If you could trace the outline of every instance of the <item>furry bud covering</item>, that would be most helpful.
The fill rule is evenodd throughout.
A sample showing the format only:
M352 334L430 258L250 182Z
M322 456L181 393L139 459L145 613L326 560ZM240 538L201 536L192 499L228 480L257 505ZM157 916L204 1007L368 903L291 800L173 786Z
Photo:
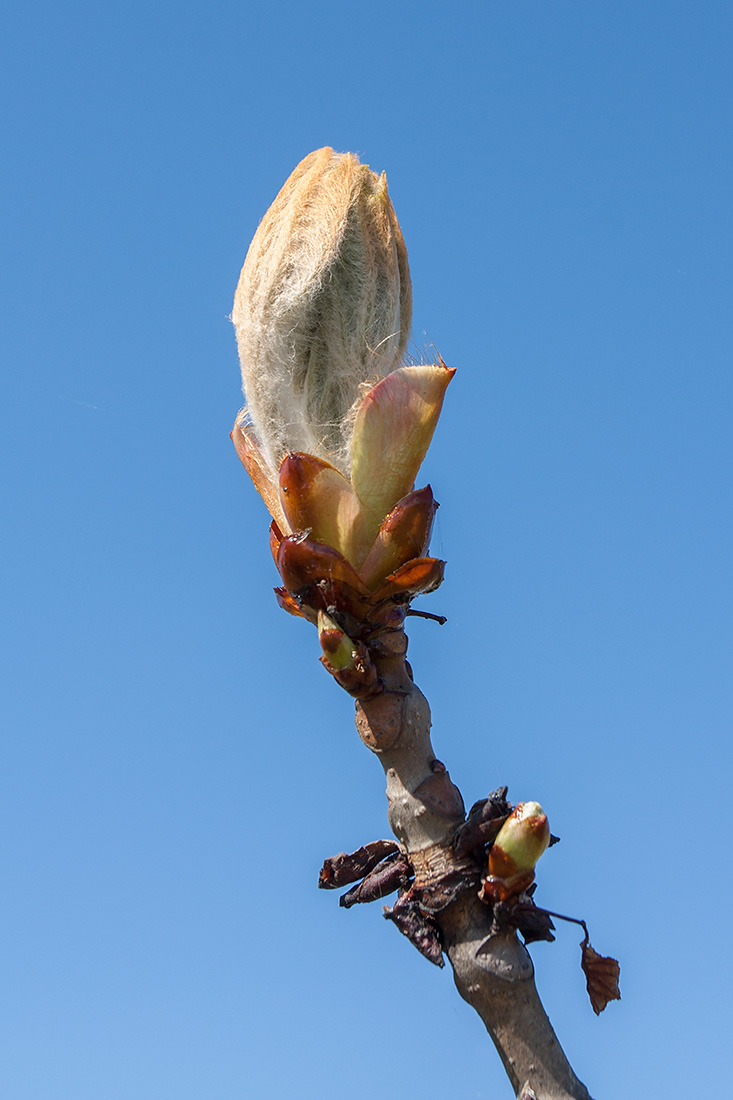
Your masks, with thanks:
M351 154L339 154L326 147L310 154L296 167L263 219L249 249L237 288L233 310L248 414L266 459L275 471L286 452L300 451L325 457L348 475L354 411L364 383L374 383L402 364L411 325L412 300L407 251L387 189L386 176L378 176Z

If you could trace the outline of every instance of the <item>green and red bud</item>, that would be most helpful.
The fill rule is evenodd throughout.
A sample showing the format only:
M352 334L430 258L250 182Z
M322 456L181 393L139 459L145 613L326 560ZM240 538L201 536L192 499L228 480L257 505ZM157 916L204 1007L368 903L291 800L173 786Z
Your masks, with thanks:
M356 653L353 641L341 630L336 622L324 611L318 611L318 627L319 639L325 660L330 668L336 671L341 671L353 668L355 663Z
M317 622L320 643L323 652L321 661L329 672L333 675L342 688L357 698L373 695L378 689L378 672L364 643L353 641L325 611L319 611Z
M488 872L484 884L484 891L493 900L506 900L523 892L532 883L536 864L550 843L550 832L547 818L539 803L530 801L518 804L502 826L490 850L488 860Z
M275 590L282 608L311 621L337 607L356 638L374 637L375 629L399 629L411 599L440 585L445 564L426 556L436 505L429 487L415 491L414 482L431 440L453 371L442 363L401 367L410 327L411 295L407 254L383 177L378 177L353 156L324 149L311 154L293 172L260 225L248 253L236 293L234 313L247 404L231 433L238 455L273 518L269 543L285 588ZM362 691L372 674L360 640L355 642L357 657L350 657L347 643L321 622L325 662L348 691ZM344 681L335 670L342 660Z

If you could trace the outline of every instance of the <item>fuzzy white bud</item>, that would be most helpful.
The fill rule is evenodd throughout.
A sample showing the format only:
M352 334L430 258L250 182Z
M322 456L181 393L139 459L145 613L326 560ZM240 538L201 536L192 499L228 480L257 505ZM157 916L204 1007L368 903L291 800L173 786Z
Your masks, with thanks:
M249 249L237 288L232 318L236 329L247 411L268 464L276 470L285 452L302 451L326 458L348 475L353 413L364 383L374 383L401 365L409 336L412 307L411 285L405 244L387 190L386 176L378 176L351 154L339 154L326 147L310 154L295 169L261 222Z

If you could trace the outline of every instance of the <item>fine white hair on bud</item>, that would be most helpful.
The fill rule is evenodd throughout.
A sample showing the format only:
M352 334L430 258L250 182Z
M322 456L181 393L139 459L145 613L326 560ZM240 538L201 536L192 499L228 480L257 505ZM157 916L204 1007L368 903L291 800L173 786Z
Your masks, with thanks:
M406 248L387 189L386 175L377 176L354 155L324 148L311 153L294 170L263 219L250 246L236 292L232 318L235 325L248 415L267 461L275 471L285 453L299 450L326 458L348 475L353 412L364 383L374 383L402 364L411 327L412 295Z

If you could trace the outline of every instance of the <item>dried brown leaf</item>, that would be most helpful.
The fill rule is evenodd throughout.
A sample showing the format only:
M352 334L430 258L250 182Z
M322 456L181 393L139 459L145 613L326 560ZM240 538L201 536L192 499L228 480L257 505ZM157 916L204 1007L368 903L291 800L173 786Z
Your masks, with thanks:
M439 928L433 920L422 912L418 904L403 900L406 894L391 907L384 907L383 914L385 918L391 920L397 927L430 962L442 968L444 964Z
M619 982L620 968L618 961L610 957L602 957L591 947L587 935L581 943L581 967L586 977L587 989L593 1010L597 1015L604 1010L609 1001L620 998Z
M508 787L504 786L491 793L487 799L480 800L471 807L466 822L457 830L454 844L457 855L461 856L481 849L488 844L492 843L506 818L512 810L512 805L506 801Z
M536 941L554 942L555 938L553 933L554 925L550 916L543 910L536 907L529 899L514 906L511 912L511 921L521 934L526 945Z
M387 858L368 873L364 879L345 894L338 900L341 907L348 908L358 903L364 903L378 900L399 889L403 889L408 886L410 880L411 868L406 856L400 851Z
M319 876L318 887L322 889L336 889L354 882L364 877L384 859L399 852L399 846L392 840L377 840L361 847L352 853L341 853L324 861Z

